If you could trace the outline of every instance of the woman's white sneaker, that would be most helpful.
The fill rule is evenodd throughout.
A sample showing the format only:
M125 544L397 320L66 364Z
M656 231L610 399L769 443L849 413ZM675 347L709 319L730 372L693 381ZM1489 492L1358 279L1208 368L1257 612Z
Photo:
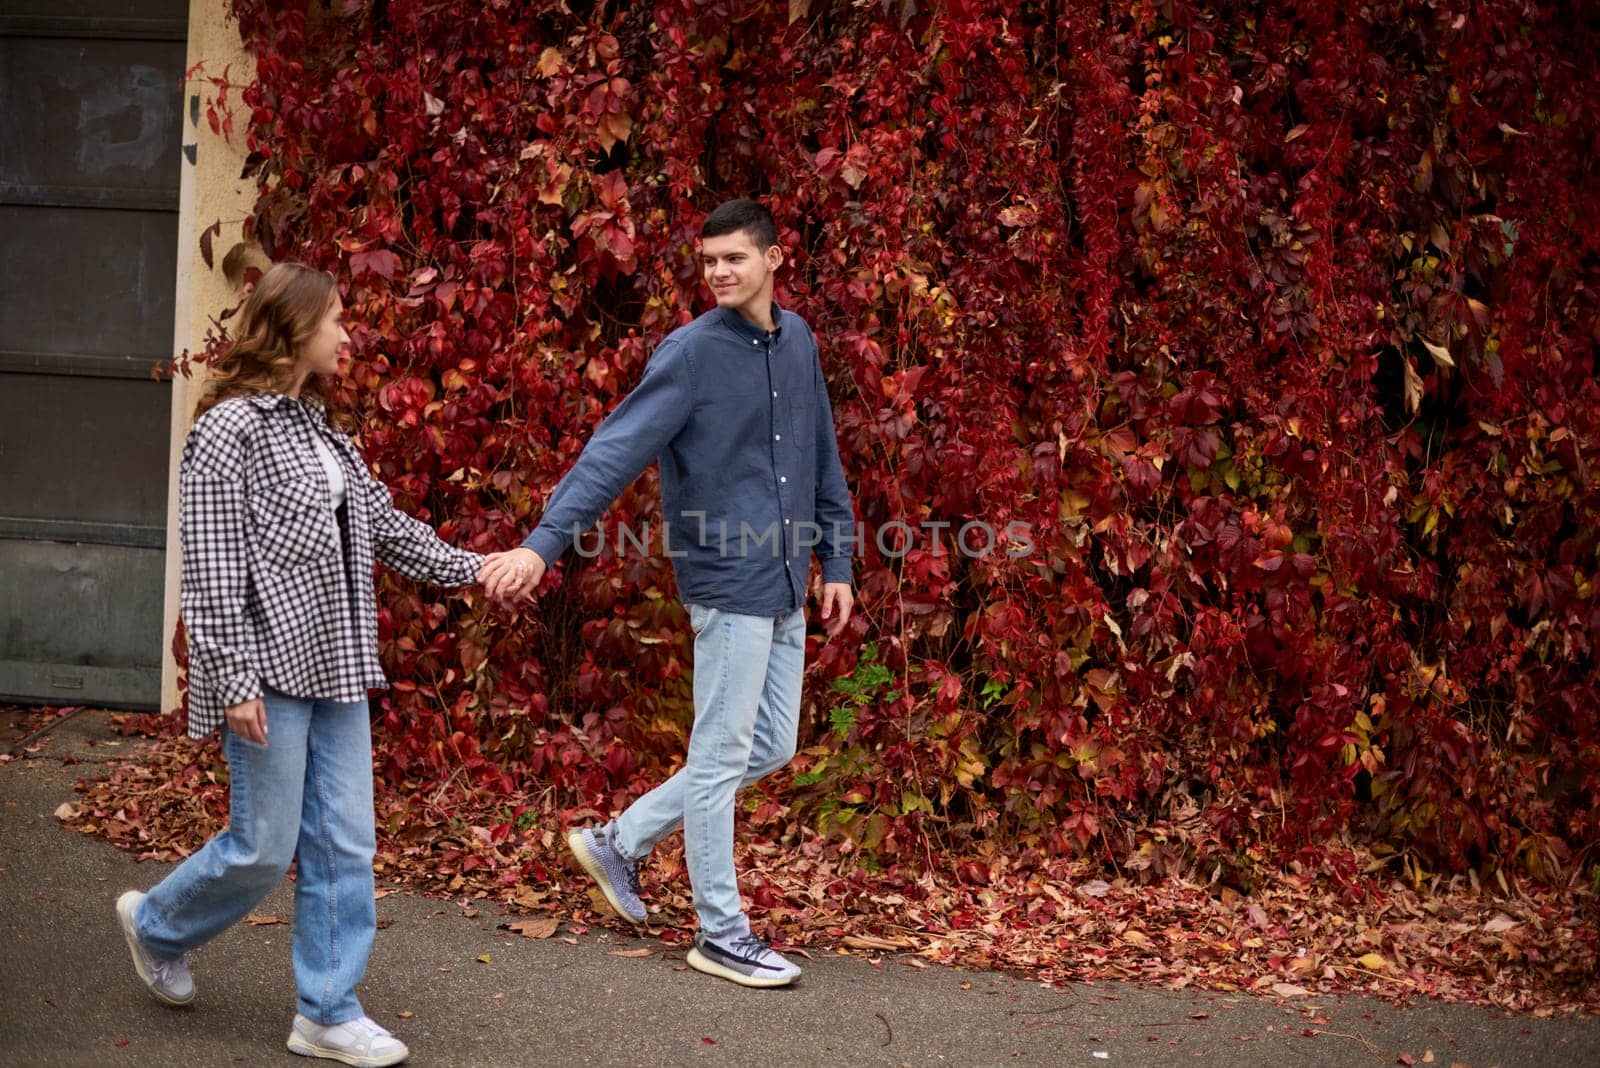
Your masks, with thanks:
M170 1006L179 1007L188 1006L195 998L195 987L187 963L182 957L172 960L160 960L150 953L139 940L135 928L135 912L146 895L140 891L128 890L121 895L116 904L116 913L138 975L156 999Z
M299 1055L335 1060L359 1068L379 1068L404 1062L409 1055L409 1050L403 1042L367 1016L333 1025L320 1025L297 1013L287 1043L288 1050Z

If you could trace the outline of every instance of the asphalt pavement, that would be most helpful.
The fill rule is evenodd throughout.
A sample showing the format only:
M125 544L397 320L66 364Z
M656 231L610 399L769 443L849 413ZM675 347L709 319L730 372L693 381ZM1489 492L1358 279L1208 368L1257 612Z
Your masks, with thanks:
M1107 982L1051 988L1017 975L912 965L888 955L880 963L813 950L798 985L775 991L748 990L686 968L682 948L599 929L531 940L499 928L509 917L481 904L473 916L458 903L394 891L377 902L381 929L360 995L369 1013L410 1045L415 1066L801 1065L1224 1065L1245 1068L1339 1065L1600 1066L1600 1016L1537 1019L1478 1007L1421 1001L1407 1007L1359 997L1315 997L1288 1002L1241 993L1178 991ZM54 811L76 797L72 783L141 743L116 738L98 713L85 713L59 726L40 755L0 765L0 1066L305 1065L283 1048L294 1007L288 925L239 925L191 956L199 997L188 1010L165 1009L148 996L132 970L112 909L120 891L151 886L169 870L62 827ZM286 882L255 911L261 917L290 918L293 898ZM0 722L0 739L16 739L15 722Z

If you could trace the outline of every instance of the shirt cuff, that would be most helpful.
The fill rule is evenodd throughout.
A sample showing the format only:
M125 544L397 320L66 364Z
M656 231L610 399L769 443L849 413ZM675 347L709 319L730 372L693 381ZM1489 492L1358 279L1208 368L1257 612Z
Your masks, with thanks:
M456 584L462 586L474 584L486 560L484 555L469 551L461 550L459 554L462 565L462 570Z
M824 582L850 584L852 580L852 558L846 554L840 556L823 558L821 562Z
M228 676L218 681L216 692L224 708L240 704L261 697L262 691L259 678L253 675Z
M536 553L543 561L547 568L552 566L569 545L564 534L551 528L541 526L537 528L522 542L522 546Z

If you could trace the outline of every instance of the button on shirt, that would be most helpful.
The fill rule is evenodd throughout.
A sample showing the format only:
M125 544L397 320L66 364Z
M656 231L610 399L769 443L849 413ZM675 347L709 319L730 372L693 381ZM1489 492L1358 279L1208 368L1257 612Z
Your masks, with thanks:
M551 563L588 528L652 460L659 460L665 544L673 562L682 601L744 614L779 616L802 607L810 557L815 550L826 582L849 582L855 535L854 516L839 457L829 401L813 334L803 320L773 305L774 331L762 330L731 309L716 308L670 334L653 353L640 383L596 430L577 462L552 493L540 522L523 544Z
M222 724L226 707L261 696L264 685L295 697L354 701L386 683L379 661L372 560L413 578L447 587L473 583L484 558L442 542L427 525L397 509L386 486L372 477L350 440L329 425L321 407L279 394L257 394L223 401L201 416L188 434L180 468L181 607L188 643L188 734L198 739ZM346 501L349 556L343 548L331 493L333 480L319 455L324 447L337 466Z

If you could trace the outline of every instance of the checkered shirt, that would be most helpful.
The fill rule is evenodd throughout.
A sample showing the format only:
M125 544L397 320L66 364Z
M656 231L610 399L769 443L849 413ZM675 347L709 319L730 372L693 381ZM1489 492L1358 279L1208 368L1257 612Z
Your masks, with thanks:
M261 696L264 685L296 697L354 701L387 684L378 661L373 559L409 577L446 587L474 582L484 558L443 543L427 525L397 509L386 486L372 477L351 441L329 425L321 407L279 394L255 394L221 402L196 421L188 436L180 467L181 608L188 640L188 734L201 739L223 722L225 707ZM347 567L328 477L315 451L314 435L328 444L345 470L349 559Z

